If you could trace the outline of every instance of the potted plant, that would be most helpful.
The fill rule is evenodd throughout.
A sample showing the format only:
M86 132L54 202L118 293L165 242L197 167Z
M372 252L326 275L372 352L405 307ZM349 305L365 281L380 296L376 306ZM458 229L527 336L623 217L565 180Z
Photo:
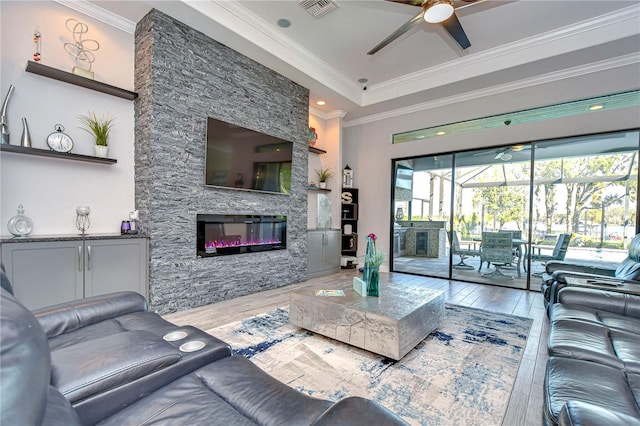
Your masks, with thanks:
M108 153L109 136L114 118L110 116L98 118L95 113L91 112L87 115L80 115L79 120L88 128L82 128L94 137L95 147L95 155L98 157L107 157Z
M327 182L330 178L334 176L334 172L329 168L327 167L328 168L323 168L319 170L315 170L319 180L319 187L323 189L325 189L327 184Z

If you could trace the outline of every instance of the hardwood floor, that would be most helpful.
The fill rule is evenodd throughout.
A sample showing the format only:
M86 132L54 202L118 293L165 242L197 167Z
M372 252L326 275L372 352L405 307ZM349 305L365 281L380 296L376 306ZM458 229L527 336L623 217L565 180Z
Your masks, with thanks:
M542 425L543 385L545 368L548 357L546 348L548 335L548 323L546 319L541 293L515 289L394 273L381 273L381 279L387 278L395 282L428 287L444 291L448 303L531 318L533 323L503 422L502 426ZM309 286L320 286L324 288L338 288L356 274L354 270L346 270L340 273L313 279L300 283L220 302L210 305L166 315L164 318L178 325L192 325L206 331L271 309L289 304L289 292L294 289Z

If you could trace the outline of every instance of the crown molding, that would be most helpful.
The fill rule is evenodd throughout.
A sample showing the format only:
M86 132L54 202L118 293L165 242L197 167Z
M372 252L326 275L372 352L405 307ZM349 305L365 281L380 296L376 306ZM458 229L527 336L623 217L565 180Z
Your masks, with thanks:
M350 99L359 99L361 88L357 83L352 81L316 55L279 31L261 17L234 0L224 1L180 0L180 1L214 21L256 46L312 78L322 84Z
M583 65L512 82L494 86L432 101L367 116L348 121L343 122L343 127L350 127L365 124L440 107L512 91L580 76L640 63L640 55L634 54L630 54L610 60L602 61L587 65Z
M325 112L315 107L309 106L309 113L321 119L326 120L337 118L343 118L347 115L347 111L339 109L327 112Z
M86 0L53 0L54 2L88 16L130 34L134 34L135 32L136 23L122 17L116 14L106 10Z

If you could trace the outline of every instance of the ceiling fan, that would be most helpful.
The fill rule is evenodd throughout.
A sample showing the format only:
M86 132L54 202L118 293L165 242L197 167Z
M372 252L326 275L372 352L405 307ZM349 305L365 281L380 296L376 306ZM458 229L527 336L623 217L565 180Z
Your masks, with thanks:
M371 56L398 38L415 26L425 21L429 23L440 24L453 38L462 49L468 48L471 44L454 11L486 0L385 0L390 2L401 3L421 7L422 11L417 15L399 28L367 53Z

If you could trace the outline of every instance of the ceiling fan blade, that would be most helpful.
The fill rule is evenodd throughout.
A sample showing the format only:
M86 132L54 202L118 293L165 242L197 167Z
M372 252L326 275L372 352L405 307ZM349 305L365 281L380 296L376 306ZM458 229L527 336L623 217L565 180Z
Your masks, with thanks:
M424 22L423 16L425 11L421 11L420 13L400 27L394 32L373 48L366 54L371 55L374 54L401 36L419 23Z
M456 15L455 12L452 16L441 24L445 29L454 39L460 47L461 49L465 49L471 46L471 44Z

